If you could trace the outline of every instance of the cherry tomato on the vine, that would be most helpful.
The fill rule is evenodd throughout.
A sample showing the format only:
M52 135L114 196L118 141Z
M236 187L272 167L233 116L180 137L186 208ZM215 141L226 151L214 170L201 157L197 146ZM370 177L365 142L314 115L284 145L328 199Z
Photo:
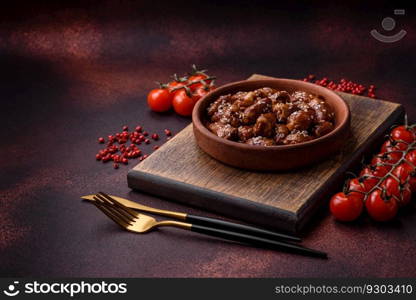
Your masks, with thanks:
M413 167L406 163L402 163L393 169L392 173L398 178L399 178L401 183L403 184L407 182L410 178L413 171Z
M375 156L371 162L372 165L383 164L387 163L388 164L393 164L397 162L402 158L403 154L404 153L398 152L393 152L389 153L386 153Z
M373 187L379 182L381 177L385 176L391 168L391 166L384 166L380 165L376 166L374 165L370 165L363 169L360 173L360 177L363 177L363 182L365 186L368 191ZM379 177L380 178L375 178L375 177Z
M363 202L360 196L357 195L357 193L351 193L347 195L342 192L336 194L331 198L330 203L330 210L333 216L337 219L341 221L352 221L358 218L362 212L363 208Z
M334 203L344 203L344 208L350 200L349 197L357 199L360 198L364 201L366 209L371 218L378 221L387 221L393 219L397 214L399 207L404 206L410 203L412 197L412 193L416 193L416 150L413 144L416 143L416 126L410 126L404 125L393 128L390 133L389 139L384 142L379 153L372 158L371 163L364 168L360 173L360 177L350 180L347 184L347 188L344 193L339 193L333 196L330 204L331 212L335 210L334 216L342 210L336 211L334 208Z
M204 80L206 84L212 83L211 82L211 80L207 80L205 79L209 77L208 76L203 74L197 74L189 77L189 82L195 81ZM190 85L191 90L196 90L196 89L204 86L205 85L201 82L199 82Z
M410 130L408 130L406 126L402 125L403 126L399 126L393 129L390 135L393 140L399 141L403 141L408 143L412 143L415 139L415 137L414 133Z
M175 112L183 116L190 116L192 115L192 111L195 104L198 99L197 97L192 95L191 97L187 95L186 91L183 89L178 91L174 94L173 101L173 105Z
M412 150L406 154L405 158L416 167L416 150Z
M170 90L177 88L183 87L183 86L187 84L187 81L180 81L182 82L176 81L171 81L173 82L169 82L168 85L167 85Z
M399 182L395 177L389 176L386 180L381 183L381 187L384 187L389 195L396 196L399 200L399 204L402 206L406 205L410 202L411 198L411 186L410 175L411 169L409 165L403 163L398 166L394 169L392 173L401 181ZM414 184L414 180L412 183Z
M392 219L396 216L398 209L398 205L397 201L386 193L388 195L383 195L383 191L376 189L370 194L365 203L367 211L372 218L377 221L387 221Z
M410 189L412 193L416 193L416 177L413 175L412 175L409 180L409 183Z
M389 152L394 151L402 151L406 150L408 146L406 143L400 142L393 140L386 140L388 141L384 142L381 148L381 153Z
M407 161L411 163L414 166L407 165L409 166L408 171L409 169L411 170L409 173L409 180L410 188L413 193L416 192L416 170L413 168L416 167L416 150L411 150L405 157Z
M365 193L369 191L372 188L368 188L363 181L361 183L359 178L353 178L355 179L351 179L348 184L348 190L347 195L354 195L358 196L361 200L364 200L365 196Z
M201 88L197 88L193 93L194 96L196 96L198 102L199 100L199 99L203 97L207 94L212 90L214 89L211 87L207 89L203 87L199 87Z
M154 89L150 91L147 97L147 101L149 106L153 111L160 112L164 112L169 110L172 106L172 93L170 93L168 89L164 88L166 89L158 88L160 89Z
M400 182L399 182L394 178L392 176L388 176L383 182L382 181L380 186L386 189L386 192L391 196L395 196L399 198L400 196Z
M401 206L405 206L409 204L410 203L412 194L410 185L408 184L404 184L401 190L400 201L399 205Z

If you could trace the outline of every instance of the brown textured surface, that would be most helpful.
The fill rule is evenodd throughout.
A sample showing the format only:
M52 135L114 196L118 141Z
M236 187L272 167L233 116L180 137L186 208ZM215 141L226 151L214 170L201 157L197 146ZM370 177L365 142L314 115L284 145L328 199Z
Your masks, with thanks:
M402 103L413 121L416 116L414 75L415 19L408 16L396 21L409 33L400 43L382 44L369 37L369 29L378 28L383 17L392 15L393 4L360 4L354 7L337 6L330 3L314 4L313 8L275 2L248 2L235 6L237 2L208 1L184 10L182 2L172 7L154 2L149 4L114 1L75 1L65 5L52 2L20 3L12 8L2 7L0 26L0 86L2 129L0 133L0 276L104 276L187 277L191 276L246 277L302 276L313 277L378 276L416 276L414 260L416 253L416 214L414 206L403 212L398 220L388 224L377 224L364 217L354 225L339 224L326 214L313 226L305 237L305 245L326 250L331 258L325 261L245 247L173 229L165 229L146 235L138 236L121 231L93 207L80 201L79 196L101 190L142 202L149 205L201 214L205 212L130 191L126 184L126 174L131 164L116 171L110 166L95 162L94 155L99 148L95 138L120 130L120 126L142 124L153 131L161 131L167 127L177 132L190 122L173 114L161 115L150 113L145 106L145 95L155 80L167 80L169 74L185 72L191 63L201 64L217 76L220 84L245 78L256 72L287 78L301 78L311 72L337 79L345 77L367 84L376 84L380 98Z

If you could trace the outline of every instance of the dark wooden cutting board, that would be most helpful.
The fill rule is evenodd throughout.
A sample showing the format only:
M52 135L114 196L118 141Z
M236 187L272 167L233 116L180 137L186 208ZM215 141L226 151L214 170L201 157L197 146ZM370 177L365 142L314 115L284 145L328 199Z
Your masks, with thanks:
M295 232L302 230L316 210L328 201L331 194L338 189L345 176L345 172L358 163L363 155L371 149L381 138L390 126L403 118L404 110L402 106L395 103L342 93L339 94L349 104L351 111L351 133L344 148L336 155L323 162L301 170L286 172L252 172L227 166L217 161L206 154L195 144L192 128L192 123L145 160L128 172L128 187L169 199L206 209L232 218L267 227ZM260 75L253 75L248 79L258 79L271 78Z

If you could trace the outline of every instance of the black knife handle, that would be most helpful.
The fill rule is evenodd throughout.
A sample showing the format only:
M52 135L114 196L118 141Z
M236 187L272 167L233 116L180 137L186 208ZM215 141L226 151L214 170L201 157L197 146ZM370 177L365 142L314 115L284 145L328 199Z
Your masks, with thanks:
M256 227L239 224L221 220L217 219L199 216L193 215L188 214L186 219L189 223L221 229L247 234L274 240L283 240L299 242L301 239L297 237L280 233L275 232L262 229Z
M224 230L202 226L193 224L190 229L195 232L229 240L235 241L256 246L276 250L283 250L289 252L295 253L322 258L327 258L327 254L323 252L304 247L294 244L286 242L280 241L271 240L259 237L247 235L242 233L232 232Z

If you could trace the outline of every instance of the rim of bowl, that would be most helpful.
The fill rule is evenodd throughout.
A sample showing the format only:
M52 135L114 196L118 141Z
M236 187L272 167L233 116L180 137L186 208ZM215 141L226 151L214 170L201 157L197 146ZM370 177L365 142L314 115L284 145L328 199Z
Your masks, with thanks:
M331 90L321 86L306 82L292 79L277 78L274 79L244 80L225 84L210 92L197 102L192 113L192 121L194 126L198 127L199 131L208 138L214 139L216 141L233 147L244 148L251 150L267 151L280 149L282 150L307 147L311 145L316 144L329 139L340 131L347 123L350 117L350 110L348 105L341 97ZM310 88L313 90L322 90L341 103L346 113L345 113L337 126L332 131L325 135L312 140L296 144L267 146L251 145L221 138L210 131L202 122L199 116L200 112L200 107L214 95L218 97L224 93L220 93L235 86L249 83L256 84L254 83L270 82L274 82L272 81L278 82L282 85L288 82L296 85L300 87L306 87L306 89ZM305 89L299 88L300 91Z

